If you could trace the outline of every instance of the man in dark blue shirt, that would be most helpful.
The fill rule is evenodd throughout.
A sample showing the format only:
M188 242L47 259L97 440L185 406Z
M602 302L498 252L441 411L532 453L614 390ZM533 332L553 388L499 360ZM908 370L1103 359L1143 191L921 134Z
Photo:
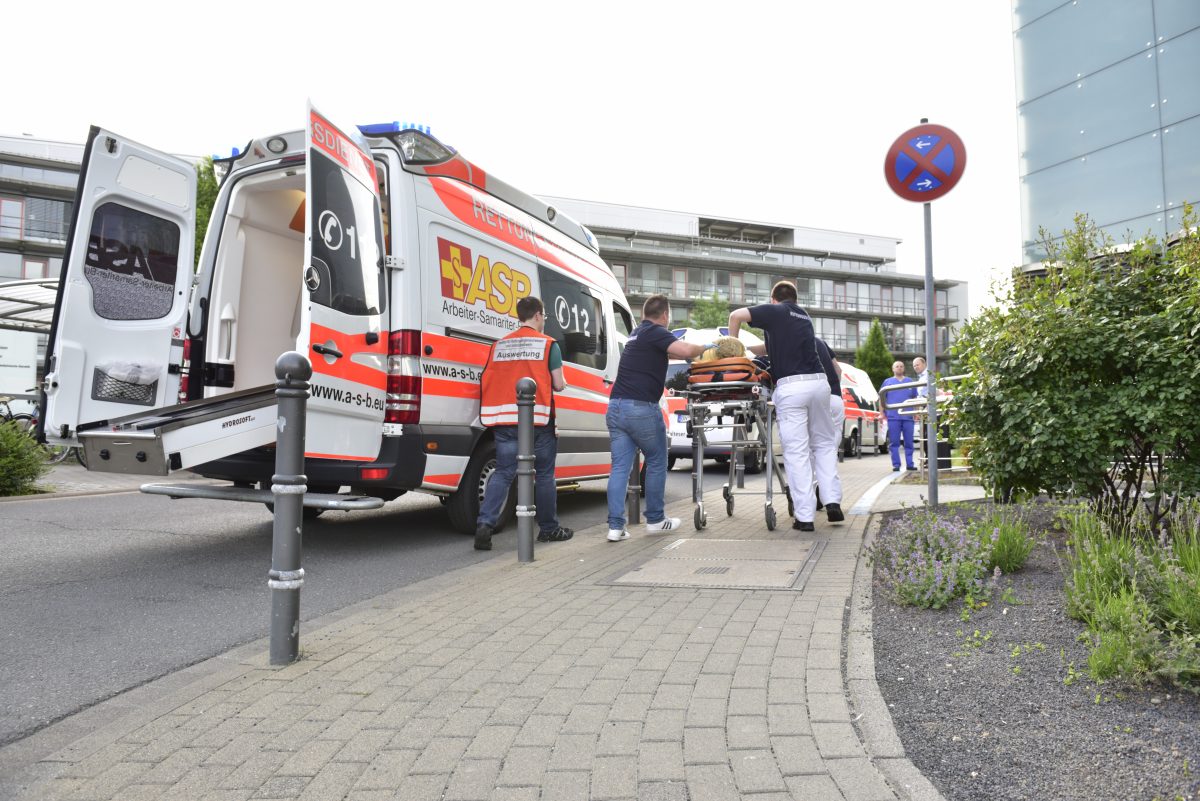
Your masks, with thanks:
M681 519L665 517L665 486L667 467L667 438L665 422L659 402L663 395L668 359L692 359L700 355L707 346L687 343L676 338L668 329L670 322L669 299L663 295L653 295L645 301L642 314L643 321L630 335L623 350L616 380L611 390L606 422L610 433L612 470L608 483L608 541L620 541L631 536L625 528L625 492L636 453L640 448L645 458L646 532L663 532L679 528Z
M764 329L766 346L753 346L751 350L760 355L764 352L769 356L774 384L773 400L777 412L786 473L796 519L792 527L801 531L813 531L816 499L813 487L813 468L812 449L832 441L832 420L829 409L830 386L819 357L813 323L809 315L799 306L796 288L790 281L780 281L771 289L771 303L733 311L729 319L729 334L736 337L743 323ZM837 502L826 505L828 518L834 522L845 519Z

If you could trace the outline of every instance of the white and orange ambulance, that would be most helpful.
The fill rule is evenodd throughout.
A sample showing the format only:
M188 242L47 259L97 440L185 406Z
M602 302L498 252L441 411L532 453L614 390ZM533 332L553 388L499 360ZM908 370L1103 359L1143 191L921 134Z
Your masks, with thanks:
M879 395L868 374L864 371L845 362L840 362L842 394L845 412L842 447L843 454L848 457L859 457L864 449L874 452L885 453L888 449L888 438L885 415L879 410Z
M496 462L490 434L479 423L480 374L491 342L517 328L516 301L532 293L544 300L548 333L561 344L567 389L555 395L559 482L607 477L611 461L604 415L622 344L633 326L626 299L587 229L543 202L489 175L423 130L397 125L338 127L310 106L305 129L252 140L243 152L219 163L225 170L195 274L192 270L196 175L192 165L94 127L89 135L47 358L45 432L50 441L82 444L91 469L161 475L183 468L248 490L240 500L263 500L274 469L276 359L294 349L313 362L306 425L307 511L355 507L332 496L389 500L411 490L441 495L456 529L473 532L479 501Z

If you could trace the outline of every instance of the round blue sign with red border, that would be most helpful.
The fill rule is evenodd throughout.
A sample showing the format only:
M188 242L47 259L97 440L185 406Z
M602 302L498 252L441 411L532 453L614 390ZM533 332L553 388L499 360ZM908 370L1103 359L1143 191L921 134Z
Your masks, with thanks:
M893 191L902 198L914 202L928 202L946 195L957 183L966 167L966 151L962 141L954 132L943 126L932 124L922 124L907 131L895 140L888 152L884 166L886 180Z

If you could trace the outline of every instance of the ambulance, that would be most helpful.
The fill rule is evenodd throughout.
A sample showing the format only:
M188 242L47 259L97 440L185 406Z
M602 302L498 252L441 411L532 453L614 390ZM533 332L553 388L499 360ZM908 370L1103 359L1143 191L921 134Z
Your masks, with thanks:
M269 502L278 420L274 398L276 359L296 350L312 362L306 417L306 516L328 509L371 508L411 490L439 496L458 531L473 532L482 495L495 466L495 446L479 419L480 377L492 342L517 328L517 301L538 295L546 306L546 332L561 345L567 390L554 396L559 444L556 477L561 484L606 477L611 466L605 414L623 343L634 325L627 301L589 231L567 215L489 174L422 129L392 124L352 127L335 125L310 104L304 129L251 140L244 151L218 163L224 172L196 270L192 271L196 183L192 164L95 127L88 138L45 367L43 428L49 442L81 445L91 470L161 475L183 470L230 482L225 498Z
M851 364L839 362L842 370L841 383L845 414L843 429L842 452L847 457L860 457L864 449L870 452L886 453L889 447L885 416L880 410L878 393L867 373Z

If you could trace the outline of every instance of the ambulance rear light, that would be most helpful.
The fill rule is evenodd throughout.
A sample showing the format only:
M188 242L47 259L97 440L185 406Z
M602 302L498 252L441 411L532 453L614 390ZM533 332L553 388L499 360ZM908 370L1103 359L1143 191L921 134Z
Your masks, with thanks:
M408 329L392 332L389 336L389 356L419 356L421 344L421 331Z
M421 330L410 330L393 331L389 336L387 391L385 406L385 423L414 424L419 422L422 390L420 368Z
M388 468L360 468L360 478L364 480L380 480L388 478L389 470Z

